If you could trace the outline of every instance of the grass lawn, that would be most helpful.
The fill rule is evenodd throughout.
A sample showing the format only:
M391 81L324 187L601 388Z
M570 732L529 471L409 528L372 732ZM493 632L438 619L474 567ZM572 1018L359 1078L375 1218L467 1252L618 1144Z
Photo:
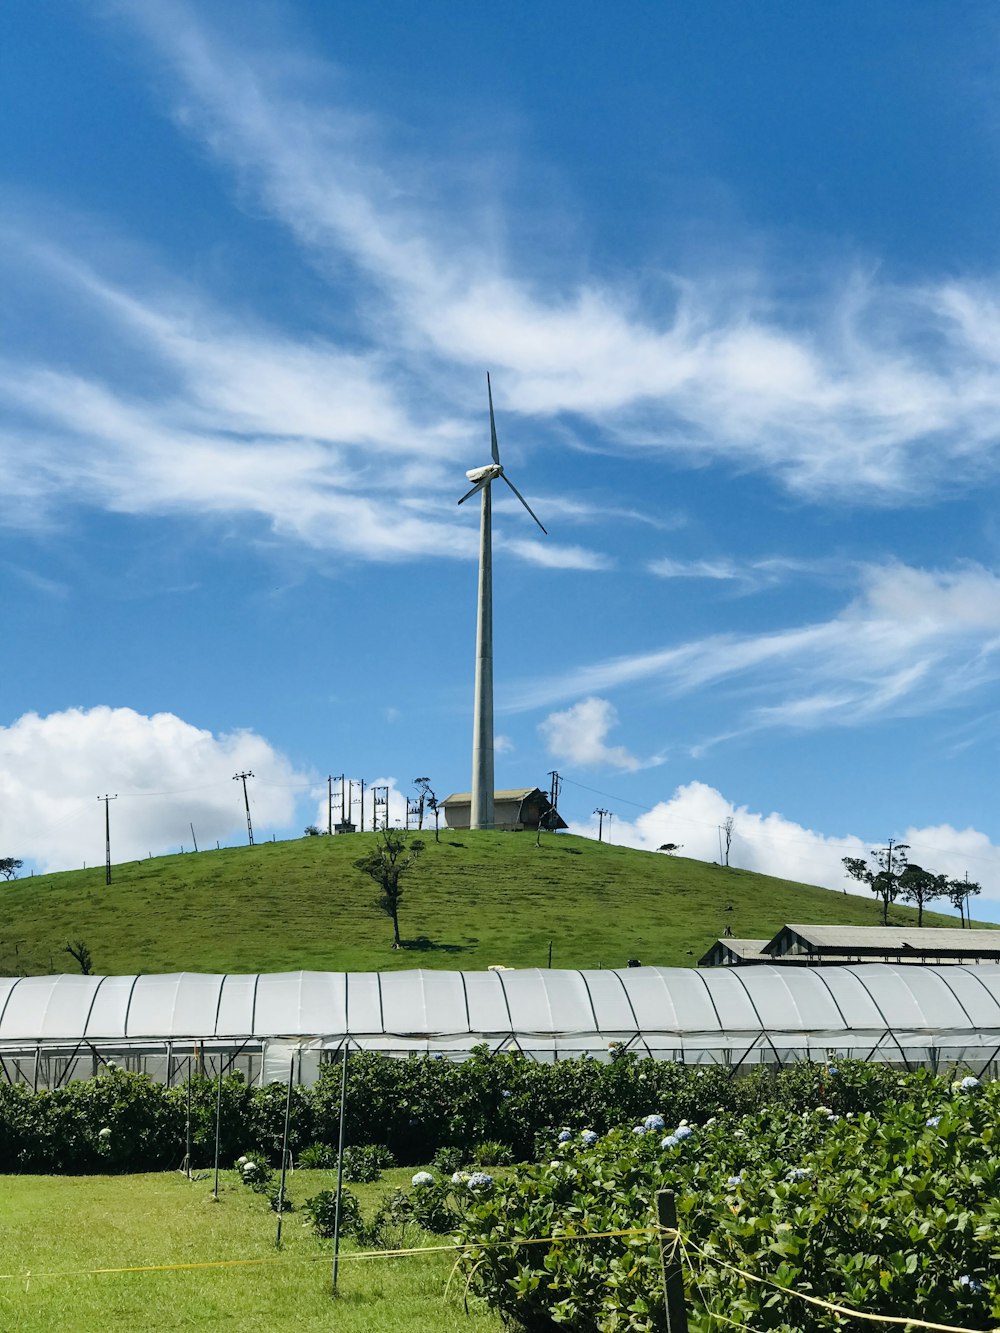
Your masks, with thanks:
M112 886L106 886L104 866L3 883L4 927L0 950L0 976L77 970L64 948L67 941L86 942L97 974L182 971L387 970L413 967L482 969L490 965L546 967L550 940L554 968L621 967L633 956L648 964L691 966L729 926L736 937L769 938L787 922L880 925L881 904L873 899L673 856L638 851L567 835L547 835L536 848L534 834L444 831L438 844L425 832L426 850L406 881L399 919L405 948L393 951L391 921L373 906L377 886L353 867L376 835L314 837L164 857L114 866ZM916 925L914 908L892 907L891 923ZM957 917L926 914L927 924L959 926Z
M335 1328L344 1333L500 1333L500 1322L487 1313L463 1311L461 1283L444 1301L444 1290L453 1262L449 1255L357 1261L342 1258L338 1298L330 1297L331 1243L317 1241L298 1210L284 1216L282 1250L274 1250L276 1217L265 1200L225 1172L218 1203L212 1202L212 1175L190 1182L178 1172L114 1177L4 1176L0 1193L0 1329L29 1333L132 1333L186 1329L295 1330L299 1333ZM88 1269L210 1261L224 1259L265 1259L267 1263L228 1268L90 1275ZM333 1173L301 1171L292 1174L287 1191L296 1205L335 1182ZM408 1182L413 1170L387 1171L379 1184L350 1187L368 1209L394 1184ZM348 1256L355 1247L346 1242L341 1256Z

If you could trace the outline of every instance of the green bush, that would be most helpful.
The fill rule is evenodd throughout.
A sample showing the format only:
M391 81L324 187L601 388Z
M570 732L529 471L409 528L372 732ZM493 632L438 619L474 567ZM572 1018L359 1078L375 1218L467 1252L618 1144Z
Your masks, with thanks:
M345 1147L343 1155L343 1176L349 1183L372 1183L380 1178L382 1170L395 1165L395 1157L384 1145L368 1144Z
M620 1127L589 1145L579 1133L548 1146L549 1164L527 1168L455 1213L453 1228L473 1246L463 1257L472 1285L505 1319L539 1330L557 1324L584 1331L665 1329L658 1246L652 1234L574 1243L574 1235L652 1226L657 1189L675 1190L680 1229L688 1247L685 1262L692 1330L715 1329L714 1314L751 1328L791 1330L845 1327L842 1322L770 1287L746 1281L725 1264L751 1271L777 1284L872 1313L914 1317L976 1329L993 1328L1000 1316L1000 1198L1000 1085L965 1091L932 1076L877 1072L869 1079L860 1067L831 1074L789 1096L793 1106L726 1115L683 1136ZM836 1112L834 1103L869 1099L874 1084L884 1102L875 1110ZM498 1240L556 1236L550 1247L503 1247ZM830 1094L822 1104L814 1094L825 1088Z

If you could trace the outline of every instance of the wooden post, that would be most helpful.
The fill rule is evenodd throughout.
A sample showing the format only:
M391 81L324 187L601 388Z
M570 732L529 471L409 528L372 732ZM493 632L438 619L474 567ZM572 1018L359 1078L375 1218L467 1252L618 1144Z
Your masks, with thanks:
M664 1296L667 1333L688 1333L683 1276L677 1232L677 1222L674 1191L662 1190L656 1193L656 1206L662 1274L664 1283Z

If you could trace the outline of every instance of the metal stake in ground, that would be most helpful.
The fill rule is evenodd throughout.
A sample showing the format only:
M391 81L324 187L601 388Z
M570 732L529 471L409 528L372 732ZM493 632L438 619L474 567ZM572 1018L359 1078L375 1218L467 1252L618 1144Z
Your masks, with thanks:
M343 1188L343 1163L347 1086L348 1045L346 1035L342 1053L342 1077L338 1134L338 1155L333 1247L332 1291L337 1294L339 1259L341 1208Z
M218 1057L219 1061L216 1112L214 1163L214 1189L213 1193L214 1199L218 1201L219 1193L220 1145L220 1136L222 1097L223 1069L223 1056L221 1050Z
M659 1231L659 1242L664 1291L667 1333L688 1333L682 1266L681 1267L674 1191L663 1190L656 1193L656 1208Z
M296 1051L291 1053L287 1090L282 1146L282 1157L281 1174L277 1204L277 1227L275 1244L276 1248L280 1248L287 1166L290 1112L295 1066L295 1059Z

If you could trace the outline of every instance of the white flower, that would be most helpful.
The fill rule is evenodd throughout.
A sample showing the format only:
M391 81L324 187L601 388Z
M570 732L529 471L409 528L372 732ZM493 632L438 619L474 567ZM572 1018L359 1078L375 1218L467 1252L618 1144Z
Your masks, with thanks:
M246 1156L240 1156L237 1160L237 1165L241 1167L247 1163L248 1159Z
M680 1146L680 1139L675 1135L667 1135L661 1142L661 1147L664 1149L672 1148Z
M431 1173L424 1171L419 1171L412 1176L411 1183L414 1187L425 1187L434 1184L434 1178Z
M106 1126L99 1131L98 1138L105 1140L109 1139L112 1135L112 1130Z
M979 1079L973 1076L966 1076L959 1082L959 1089L964 1092L971 1091L977 1089L981 1086Z
M248 1161L243 1164L242 1170L244 1175L252 1175L256 1173L258 1168L256 1163L252 1161Z
M728 1178L726 1183L728 1188L736 1188L742 1185L744 1179L742 1174L735 1174L737 1175L732 1175Z
M813 1174L811 1169L806 1167L792 1167L787 1174L787 1179L794 1182L801 1181L810 1178Z
M460 1170L452 1174L451 1181L454 1185L464 1184L469 1178L469 1173Z
M982 1284L975 1278L967 1274L963 1274L958 1279L959 1285L968 1289L970 1293L977 1294L981 1293L983 1289Z
M942 1117L938 1114L927 1119L925 1123L926 1127L935 1128L939 1125Z

